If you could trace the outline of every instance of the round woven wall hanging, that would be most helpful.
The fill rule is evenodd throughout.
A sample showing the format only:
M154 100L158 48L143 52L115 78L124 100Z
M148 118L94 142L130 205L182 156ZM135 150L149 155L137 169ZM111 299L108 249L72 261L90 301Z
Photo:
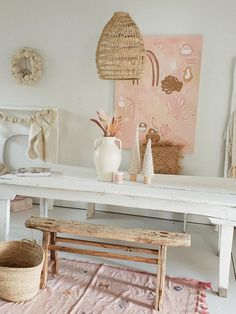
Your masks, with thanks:
M13 57L11 61L12 71L12 73L19 83L27 85L32 83L38 81L42 74L42 58L38 55L34 49L29 48L25 47L25 48L19 50Z
M114 80L128 80L139 79L143 76L145 57L146 56L143 38L137 26L128 13L124 12L116 12L111 19L106 25L103 30L98 43L96 54L96 62L98 74L101 79Z

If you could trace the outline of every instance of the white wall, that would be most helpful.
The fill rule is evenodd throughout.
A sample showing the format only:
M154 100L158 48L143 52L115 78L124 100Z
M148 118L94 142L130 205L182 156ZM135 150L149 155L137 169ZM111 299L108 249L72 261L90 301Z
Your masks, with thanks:
M130 13L139 26L143 34L151 35L158 34L204 34L204 42L197 128L196 154L187 156L184 161L184 173L199 175L222 175L223 145L223 133L228 113L231 84L232 61L236 53L236 24L235 20L236 4L235 0L158 0L126 0L121 1L111 0L0 0L0 105L29 106L54 105L80 114L80 132L77 143L79 154L78 165L92 165L93 141L99 134L95 126L90 123L88 119L95 114L96 109L102 107L106 110L112 112L113 108L113 82L100 80L96 74L95 59L95 52L98 39L102 29L114 12L122 8ZM32 47L38 50L44 61L44 73L42 79L34 86L22 86L17 83L11 73L9 62L11 56L20 48L26 46ZM123 169L129 160L124 152Z

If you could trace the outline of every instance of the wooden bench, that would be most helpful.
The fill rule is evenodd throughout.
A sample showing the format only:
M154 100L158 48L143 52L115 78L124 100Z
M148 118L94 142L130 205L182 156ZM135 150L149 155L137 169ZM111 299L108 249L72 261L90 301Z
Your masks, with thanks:
M43 231L43 247L45 251L45 261L42 273L41 288L44 288L46 285L48 269L48 265L51 264L53 273L58 274L58 262L57 251L61 251L103 257L155 264L158 264L156 292L155 305L155 309L160 310L163 301L166 267L166 260L167 246L175 246L173 247L183 246L187 247L191 245L190 235L181 233L131 228L122 228L104 225L91 224L72 221L50 219L35 217L31 217L25 222L26 227ZM154 258L148 257L138 256L91 250L80 249L63 245L58 245L58 243L68 243L98 247L107 249L120 250L137 253L143 253L156 256ZM98 242L71 238L59 237L56 233L70 234L88 238L96 238L103 239L103 242ZM142 244L143 247L138 247L127 244L115 244L107 243L106 240L116 240L139 244ZM50 253L50 261L48 264L49 251ZM145 248L145 245L150 246Z

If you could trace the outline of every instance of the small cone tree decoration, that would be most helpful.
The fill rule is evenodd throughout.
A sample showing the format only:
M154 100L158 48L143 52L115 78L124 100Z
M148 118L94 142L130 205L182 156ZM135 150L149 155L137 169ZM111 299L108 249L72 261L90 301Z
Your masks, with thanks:
M139 128L137 127L134 141L131 153L131 158L129 170L130 178L131 181L136 181L137 179L137 175L140 173L141 169L140 153L139 140Z
M153 160L151 144L151 139L149 139L147 143L145 152L143 162L142 170L142 174L144 177L144 182L145 184L149 184L151 183L151 179L154 174L153 167Z

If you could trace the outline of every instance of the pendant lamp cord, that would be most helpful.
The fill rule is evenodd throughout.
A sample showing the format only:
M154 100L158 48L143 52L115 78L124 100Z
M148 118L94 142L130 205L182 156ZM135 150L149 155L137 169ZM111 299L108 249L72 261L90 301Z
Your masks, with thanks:
M123 0L120 0L120 9L123 13L124 11L124 9Z

